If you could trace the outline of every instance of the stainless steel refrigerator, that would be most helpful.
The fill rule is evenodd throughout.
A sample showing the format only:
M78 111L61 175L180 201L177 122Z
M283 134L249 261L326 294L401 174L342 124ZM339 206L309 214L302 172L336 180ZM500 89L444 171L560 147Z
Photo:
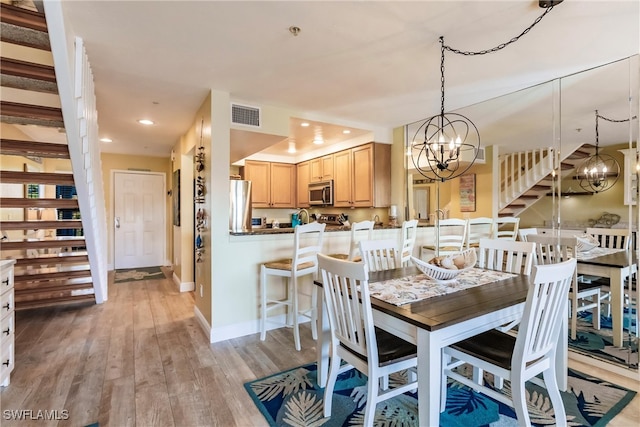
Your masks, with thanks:
M229 228L231 232L245 232L251 230L252 207L251 202L251 181L243 180L230 180L230 213Z

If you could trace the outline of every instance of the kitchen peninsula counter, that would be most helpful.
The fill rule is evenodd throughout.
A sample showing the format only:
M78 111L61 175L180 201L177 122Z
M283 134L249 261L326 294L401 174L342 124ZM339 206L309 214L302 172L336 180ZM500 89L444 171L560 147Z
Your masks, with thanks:
M259 228L244 232L230 232L229 234L233 236L250 236L263 235L286 234L293 234L295 228L288 227L272 228ZM333 232L350 231L352 227L348 226L327 225L324 232ZM374 226L374 230L386 230L401 229L401 225L393 226L386 224L382 224ZM431 225L425 225L421 224L417 226L421 228L434 227Z

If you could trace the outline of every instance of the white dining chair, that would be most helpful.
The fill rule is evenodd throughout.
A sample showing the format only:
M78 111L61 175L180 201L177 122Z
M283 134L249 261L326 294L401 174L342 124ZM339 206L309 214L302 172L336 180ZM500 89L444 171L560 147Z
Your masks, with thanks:
M601 228L594 227L586 229L586 233L597 239L600 243L600 247L614 249L629 250L631 246L631 235L628 229L623 229ZM601 304L606 306L606 316L611 317L611 296L610 279L604 277L592 276L586 275L584 279L597 284L601 288L600 298ZM626 305L630 307L633 300L633 292L624 291L624 301Z
M310 309L299 310L299 293L298 278L310 275L315 278L317 271L317 254L321 251L324 231L327 224L314 222L308 224L298 226L294 229L293 256L290 258L267 262L261 265L260 274L261 306L260 338L263 342L266 337L267 312L282 306L286 307L286 326L293 326L294 340L296 350L300 351L299 316L308 317L311 321L312 337L317 340L317 315L316 311L317 287L312 285ZM279 299L268 299L268 276L275 276L283 278L286 290L286 297Z
M319 253L318 258L319 266L331 333L331 359L328 379L324 394L324 417L332 416L332 402L334 389L338 374L354 368L367 376L367 394L363 426L373 426L376 405L380 402L417 388L415 369L417 365L417 353L416 346L395 335L374 326L368 283L368 269L366 264L340 260ZM392 388L380 387L390 374L408 369L413 371L409 382ZM343 359L345 364L341 366Z
M400 261L402 266L408 266L413 252L417 235L417 231L418 219L413 220L406 220L402 222L401 237L402 243L400 247Z
M569 292L570 308L570 336L574 341L577 337L577 316L579 312L586 311L591 311L593 326L596 330L600 330L600 288L597 284L578 281L577 272L576 273ZM528 235L528 241L536 243L536 261L538 265L559 263L570 258L575 258L577 251L577 238L538 234L538 235Z
M369 271L380 271L398 268L401 266L400 256L397 247L397 241L394 239L377 239L373 240L361 240L359 243L360 253L363 261L367 266Z
M519 425L531 425L527 404L528 400L525 387L525 382L530 381L546 388L554 411L556 426L567 426L566 414L556 378L556 351L566 309L568 291L575 276L576 266L576 258L559 263L535 266L517 336L502 332L494 329L461 341L444 348L441 410L446 409L446 396L447 378L451 378L507 405L514 407ZM485 384L482 377L470 379L453 369L467 363L511 382L511 396L502 393ZM536 376L542 373L542 380Z
M527 240L527 236L531 234L538 234L538 229L534 227L529 227L531 228L519 228L518 231L518 240L521 241L526 242Z
M520 219L519 217L499 217L494 219L492 233L492 237L502 239L516 240L518 236L518 232Z
M488 217L478 217L476 218L470 218L468 221L468 230L466 242L466 248L478 248L480 245L480 240L486 238L492 238L493 219Z
M356 260L360 260L359 253L359 249L358 242L363 239L371 240L375 223L374 221L366 220L364 221L351 223L350 234L350 245L348 254L330 254L329 256L340 259L353 261Z
M512 273L529 275L531 271L536 254L535 249L535 243L508 240L504 239L485 239L480 239L478 267L482 268L509 272Z
M449 218L447 219L439 219L436 224L434 231L433 244L421 246L420 257L422 260L426 254L437 254L440 256L461 252L464 248L467 237L468 229L468 219ZM439 233L437 239L435 233Z

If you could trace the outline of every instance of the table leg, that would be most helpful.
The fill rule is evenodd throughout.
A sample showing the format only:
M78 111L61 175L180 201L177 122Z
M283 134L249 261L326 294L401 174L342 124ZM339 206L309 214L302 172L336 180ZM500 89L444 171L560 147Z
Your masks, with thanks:
M568 332L568 315L569 309L567 303L567 313L564 317L558 339L555 364L556 368L556 380L560 391L566 391L568 386Z
M623 300L624 280L625 274L623 274L623 269L619 268L611 268L610 280L611 296L611 306L612 324L613 342L614 346L621 347L623 343Z
M319 386L324 388L326 385L328 377L329 361L329 352L331 336L329 325L328 316L323 304L324 294L325 293L321 292L316 301L318 329L317 352L317 382Z
M438 426L440 417L440 396L442 376L442 345L434 335L427 331L419 328L417 332L417 348L418 358L417 362L418 378L418 404L419 426Z

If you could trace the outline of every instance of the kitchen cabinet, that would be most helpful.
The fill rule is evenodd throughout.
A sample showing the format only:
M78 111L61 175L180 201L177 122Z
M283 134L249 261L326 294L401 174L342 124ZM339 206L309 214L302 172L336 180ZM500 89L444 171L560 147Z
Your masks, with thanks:
M391 170L390 166L391 154L391 146L387 144L371 143L334 153L334 207L386 207L390 205Z
M257 208L296 208L295 198L296 194L295 188L296 180L296 166L292 164L270 162L254 161L247 160L241 170L241 174L243 179L252 181L252 207Z
M0 260L0 267L0 362L0 385L5 387L9 385L11 373L15 365L15 335L14 331L15 327L14 302L14 268L15 260Z
M309 202L309 196L308 187L310 182L311 174L311 161L307 161L297 164L297 207L302 208L306 208L310 207Z
M319 182L326 181L330 180L334 178L334 157L332 154L310 160L310 182Z

